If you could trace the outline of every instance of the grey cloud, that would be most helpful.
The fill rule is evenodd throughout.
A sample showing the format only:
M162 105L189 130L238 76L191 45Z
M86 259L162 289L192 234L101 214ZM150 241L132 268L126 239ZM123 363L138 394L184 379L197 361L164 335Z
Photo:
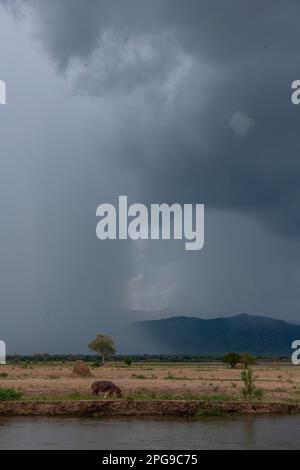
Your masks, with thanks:
M142 89L143 93L156 91L157 99L172 99L174 88L179 80L183 78L193 66L193 60L181 50L179 50L167 34L155 35L136 35L124 42L114 31L108 31L101 36L98 47L91 55L87 62L73 67L72 73L75 77L75 88L96 97L106 97L110 94L114 95L131 93Z
M60 66L69 69L77 89L105 99L109 93L117 100L120 93L124 95L116 105L121 116L127 105L128 123L115 122L117 133L120 125L123 131L118 137L122 151L120 162L134 171L145 198L152 199L154 190L159 198L198 200L205 201L209 206L253 213L271 227L291 235L299 235L299 204L298 185L300 166L297 158L299 147L297 135L299 118L289 99L291 81L297 77L297 47L299 2L293 1L283 4L279 1L255 2L241 2L232 0L224 5L214 1L191 1L187 3L166 0L152 3L129 1L124 7L124 2L92 1L88 5L77 0L71 3L64 1L42 2L34 0L23 0L36 19L33 27L45 48ZM236 142L227 124L237 109L246 110L256 124L246 142ZM188 65L176 83L176 73L180 73L180 59ZM76 58L82 61L80 66L73 65ZM125 101L129 93L131 102Z
M217 0L191 0L187 3L183 3L179 0L153 0L150 4L146 1L130 0L126 1L90 0L88 4L80 0L54 0L50 2L35 0L1 0L3 4L29 8L40 23L35 25L45 46L51 55L63 66L67 65L72 58L84 58L97 48L100 35L103 31L112 30L116 32L125 40L138 33L146 32L159 33L163 30L173 32L185 49L196 53L200 52L209 59L228 64L229 60L241 60L252 55L254 51L258 52L266 46L281 52L284 50L297 51L297 19L300 8L298 0L291 0L283 5L280 0L268 0L263 3L232 0L222 3Z
M229 124L232 129L236 135L240 137L244 137L250 132L251 128L255 125L255 121L244 113L239 111L238 111L233 114L233 115L230 120Z

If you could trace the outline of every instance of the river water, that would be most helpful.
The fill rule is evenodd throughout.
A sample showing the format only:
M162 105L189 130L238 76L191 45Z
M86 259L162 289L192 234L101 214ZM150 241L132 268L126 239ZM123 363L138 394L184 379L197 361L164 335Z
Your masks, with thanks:
M175 419L110 419L32 418L0 418L0 449L96 449L100 450L133 449L172 450L181 449L185 450L218 449L300 449L300 416L254 416L227 418Z

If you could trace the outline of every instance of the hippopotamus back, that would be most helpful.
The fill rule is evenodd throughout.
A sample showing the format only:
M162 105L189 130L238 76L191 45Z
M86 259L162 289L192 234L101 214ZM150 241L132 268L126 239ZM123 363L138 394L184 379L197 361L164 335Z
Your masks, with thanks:
M93 383L91 387L92 391L93 394L98 395L98 393L103 393L108 394L110 395L115 394L118 396L122 396L122 394L120 388L110 381L97 381Z

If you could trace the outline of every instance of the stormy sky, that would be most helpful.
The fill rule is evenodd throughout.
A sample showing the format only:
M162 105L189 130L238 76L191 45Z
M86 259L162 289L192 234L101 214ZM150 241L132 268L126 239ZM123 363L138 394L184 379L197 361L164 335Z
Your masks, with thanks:
M173 314L196 315L206 318L248 312L294 321L299 319L300 295L300 108L291 103L291 82L300 78L299 26L300 4L299 0L251 0L188 0L88 0L0 0L0 78L7 84L7 105L0 107L0 206L1 220L0 243L0 338L7 342L8 352L85 352L88 341L98 332L115 333L130 321ZM122 194L128 195L130 203L205 203L205 248L198 252L186 252L181 241L98 241L95 234L97 206L104 202L116 203Z

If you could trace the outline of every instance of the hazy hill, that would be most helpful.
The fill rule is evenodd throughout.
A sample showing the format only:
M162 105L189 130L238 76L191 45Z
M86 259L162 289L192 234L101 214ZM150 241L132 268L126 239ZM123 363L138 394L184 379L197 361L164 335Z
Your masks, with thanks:
M138 352L148 353L221 355L229 351L247 351L257 355L291 355L291 344L293 340L300 339L300 325L293 324L280 320L259 316L243 314L232 317L209 319L204 319L188 317L173 317L164 319L134 322L128 331L132 348L138 344Z

